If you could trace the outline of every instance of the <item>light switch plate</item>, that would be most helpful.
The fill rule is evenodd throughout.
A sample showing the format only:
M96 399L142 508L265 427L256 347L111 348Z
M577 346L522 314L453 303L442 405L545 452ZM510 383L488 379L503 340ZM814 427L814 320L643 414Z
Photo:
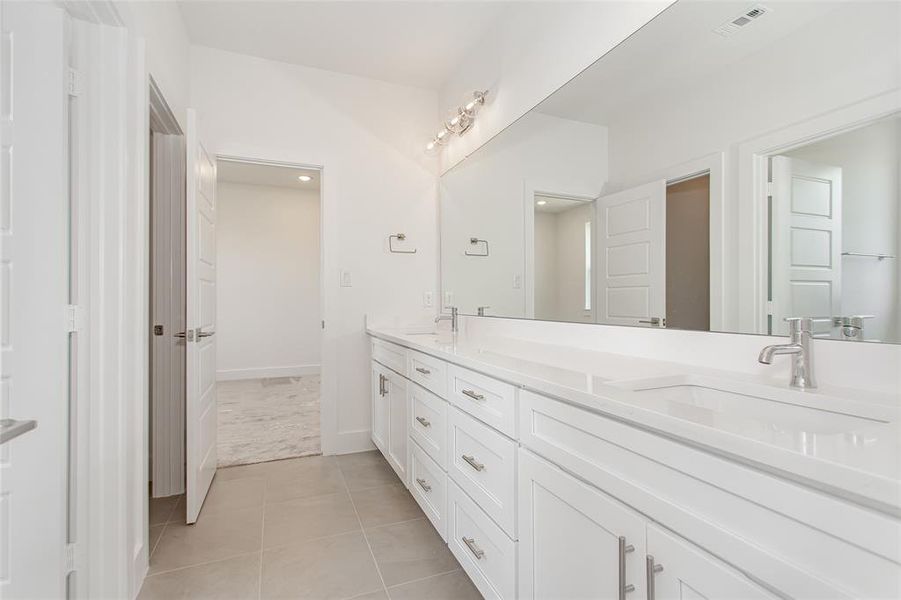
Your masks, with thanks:
M447 308L453 306L454 299L453 292L445 292L444 297L444 307Z
M430 291L428 291L423 293L423 307L433 307L433 293Z
M340 287L352 287L352 277L351 272L343 269L340 273Z
M522 275L520 274L515 274L513 280L513 288L516 289L521 289L522 285Z

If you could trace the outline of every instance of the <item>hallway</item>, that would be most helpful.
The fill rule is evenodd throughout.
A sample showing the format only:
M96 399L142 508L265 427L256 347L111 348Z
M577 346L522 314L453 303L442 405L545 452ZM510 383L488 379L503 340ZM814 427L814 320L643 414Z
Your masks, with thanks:
M321 453L320 432L320 376L316 374L297 377L282 377L218 382L218 463L220 468L315 455Z
M268 598L405 599L467 600L481 597L427 519L377 451L334 457L312 457L219 469L197 524L185 526L181 498L155 500L151 507L151 547L150 570L138 599L142 600L183 598L258 599Z

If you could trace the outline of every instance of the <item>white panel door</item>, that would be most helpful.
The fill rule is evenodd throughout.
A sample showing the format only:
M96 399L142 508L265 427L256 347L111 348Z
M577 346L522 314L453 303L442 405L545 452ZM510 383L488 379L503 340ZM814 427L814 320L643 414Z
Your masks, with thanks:
M623 594L632 599L645 598L645 521L639 515L600 491L574 478L555 466L525 450L519 450L519 553L519 597L524 600L575 599L615 600Z
M371 440L386 458L388 454L388 423L389 415L388 380L385 374L388 370L372 360L371 365Z
M666 180L661 180L598 198L596 203L598 212L598 231L596 235L598 250L598 306L597 319L599 323L628 325L665 326L666 302L665 294L666 280L665 240L666 220Z
M653 575L648 571L647 576L652 579L653 591L649 591L648 597L657 600L773 600L777 597L754 583L746 577L697 547L654 525L649 525L647 529L647 546L648 560L653 566Z
M68 423L68 335L64 318L68 295L68 217L67 159L65 14L55 3L1 2L0 7L0 179L0 399L0 418L21 421L37 420L37 427L0 445L0 599L65 598L66 499ZM3 422L3 429L9 432L14 423Z
M407 427L407 405L409 401L407 391L407 381L402 377L391 371L386 371L388 392L387 396L388 406L388 433L387 460L404 484L408 486L407 467L407 460L408 456L407 447L408 434Z
M187 113L186 143L187 251L186 320L187 327L186 376L186 515L188 523L195 523L217 468L216 340L215 336L216 316L216 165L199 138L196 112L189 109Z
M833 317L841 314L841 296L842 168L781 156L772 157L771 239L772 313L771 334L788 335L787 317Z

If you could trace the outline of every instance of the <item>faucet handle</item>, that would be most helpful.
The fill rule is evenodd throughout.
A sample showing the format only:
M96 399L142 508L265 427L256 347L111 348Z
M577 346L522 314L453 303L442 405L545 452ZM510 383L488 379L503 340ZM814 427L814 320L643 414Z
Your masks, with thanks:
M795 333L805 332L812 333L814 328L814 323L827 322L831 323L833 321L832 317L787 317L783 320L789 324L790 332Z

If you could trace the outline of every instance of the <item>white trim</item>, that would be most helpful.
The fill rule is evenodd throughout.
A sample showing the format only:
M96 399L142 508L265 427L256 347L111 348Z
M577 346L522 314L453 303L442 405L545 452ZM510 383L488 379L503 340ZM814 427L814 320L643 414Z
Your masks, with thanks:
M765 334L767 322L767 271L764 267L768 262L767 202L768 156L834 136L864 126L901 110L901 90L894 90L850 105L843 106L809 119L775 130L742 143L738 147L738 208L739 238L738 257L739 277L738 286L739 332Z
M286 377L296 377L319 374L321 368L319 364L307 364L303 365L272 367L267 367L236 369L217 370L217 381L226 381Z
M524 298L524 319L534 319L534 296L535 292L534 257L534 195L545 195L557 198L570 199L574 201L589 203L597 199L602 191L596 189L578 188L571 183L533 180L523 180L523 212L524 252L523 279L522 283ZM592 236L596 235L596 228L592 228ZM596 280L594 271L591 279Z

